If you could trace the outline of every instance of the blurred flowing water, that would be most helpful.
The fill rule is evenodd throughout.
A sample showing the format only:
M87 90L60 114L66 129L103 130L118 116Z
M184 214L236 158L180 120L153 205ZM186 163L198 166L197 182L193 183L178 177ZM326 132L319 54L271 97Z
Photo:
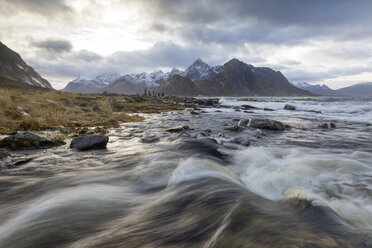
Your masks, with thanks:
M372 247L372 99L365 98L256 98L257 102L248 102L241 98L221 98L221 104L235 106L247 104L262 108L270 108L277 111L253 110L254 113L237 112L230 108L206 108L201 115L171 113L146 115L146 122L126 124L111 131L108 149L77 153L66 146L45 150L17 152L33 157L33 161L16 169L0 171L0 247ZM265 136L257 136L256 130L248 128L241 133L224 130L241 119L254 117L269 118L284 122L292 127L284 131L263 131ZM188 125L191 129L181 133L165 133L166 128ZM251 144L248 148L232 142L238 137L250 139ZM326 122L335 122L337 129L319 129L318 125ZM144 143L142 137L155 136L159 138L158 142ZM288 103L297 106L297 111L289 111L282 108ZM322 111L322 113L307 112L310 110Z

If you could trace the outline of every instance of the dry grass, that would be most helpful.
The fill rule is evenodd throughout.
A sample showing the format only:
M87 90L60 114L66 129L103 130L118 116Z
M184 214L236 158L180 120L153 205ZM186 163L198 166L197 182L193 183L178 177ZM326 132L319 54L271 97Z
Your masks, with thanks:
M69 93L54 91L25 91L17 89L0 89L0 133L8 133L17 130L28 130L37 131L51 129L57 126L72 127L94 127L98 126L117 127L120 122L125 122L142 121L143 117L131 113L141 112L142 105L135 107L136 103L128 103L128 107L125 103L120 103L119 112L114 112L114 109L108 97L103 95L94 94L90 95L85 95L74 93ZM114 96L119 100L121 96ZM166 105L166 109L170 108ZM146 110L143 112L150 112Z

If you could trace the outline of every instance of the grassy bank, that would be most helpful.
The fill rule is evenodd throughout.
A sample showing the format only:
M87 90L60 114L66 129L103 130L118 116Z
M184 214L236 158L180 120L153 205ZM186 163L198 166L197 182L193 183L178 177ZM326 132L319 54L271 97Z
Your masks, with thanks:
M167 103L154 99L135 96L110 96L99 94L82 94L62 92L52 90L48 91L9 89L0 88L0 133L9 133L15 131L22 130L37 131L53 129L59 126L75 128L104 126L102 127L118 127L120 122L131 122L142 121L143 118L135 113L156 113L164 111L177 110L182 109L181 105Z

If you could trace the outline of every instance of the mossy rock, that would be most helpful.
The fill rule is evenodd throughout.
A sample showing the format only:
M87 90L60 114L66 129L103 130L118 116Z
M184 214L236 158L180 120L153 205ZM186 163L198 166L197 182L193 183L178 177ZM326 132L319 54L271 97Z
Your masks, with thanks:
M23 139L15 138L12 136L8 136L10 137L5 138L2 140L0 140L0 147L7 147L13 150L31 149L35 149L39 148L46 147L58 146L66 144L61 138L57 138L50 140L37 140Z

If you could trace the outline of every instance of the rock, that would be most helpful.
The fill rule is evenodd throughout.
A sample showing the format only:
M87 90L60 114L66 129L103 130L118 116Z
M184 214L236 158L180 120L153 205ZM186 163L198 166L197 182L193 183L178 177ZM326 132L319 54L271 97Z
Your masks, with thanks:
M92 130L90 130L86 132L86 135L92 135L96 134L96 132Z
M241 119L240 121L239 119L238 125L239 127L243 127L243 128L247 127L248 121L249 123L249 119Z
M256 138L258 139L263 137L261 136L265 136L265 134L261 131L263 130L257 129L256 132Z
M0 159L5 158L10 156L9 152L5 149L1 148L0 149Z
M223 133L218 133L217 136L220 137L225 137L225 134Z
M13 150L24 149L36 148L48 146L56 146L65 144L65 142L64 141L60 139L56 139L52 140L48 138L42 137L34 133L26 131L21 131L23 132L17 132L5 138L0 141L0 147L7 147Z
M143 134L143 135L141 139L141 142L146 143L154 143L159 141L160 139L156 134L150 133L147 133Z
M329 123L324 123L317 126L320 128L326 129L331 128L336 128L336 125L333 123L331 122L327 122Z
M197 112L193 110L190 112L190 114L195 115L200 115L200 112Z
M207 129L202 132L208 133L211 133L213 131L211 129Z
M292 105L286 104L284 107L284 109L294 111L292 110L296 110L296 107Z
M321 113L323 112L319 111L313 110L309 110L305 112L316 113L322 114Z
M243 128L238 126L239 125L235 125L231 127L224 128L224 130L235 131L239 132L243 131Z
M221 110L217 110L214 112L223 112Z
M78 137L73 139L70 145L70 148L75 148L78 150L83 151L95 149L105 149L107 144L109 140L109 137L104 135L92 135L90 136L84 136Z
M245 146L248 146L246 147L250 146L250 142L247 138L243 137L236 137L234 140L235 143L238 144Z
M273 130L285 130L285 128L283 124L281 122L269 119L260 119L256 118L258 119L249 119L248 125L246 126L257 128Z
M17 157L19 158L15 158L11 160L12 165L15 166L21 165L31 161L32 159L33 161L33 158L25 157Z
M258 108L250 105L242 105L241 107L245 109L256 109Z
M264 111L276 111L274 109L268 108L263 108Z
M190 129L189 126L185 125L186 126L171 128L167 129L166 132L174 132L172 133L177 132L182 132Z

